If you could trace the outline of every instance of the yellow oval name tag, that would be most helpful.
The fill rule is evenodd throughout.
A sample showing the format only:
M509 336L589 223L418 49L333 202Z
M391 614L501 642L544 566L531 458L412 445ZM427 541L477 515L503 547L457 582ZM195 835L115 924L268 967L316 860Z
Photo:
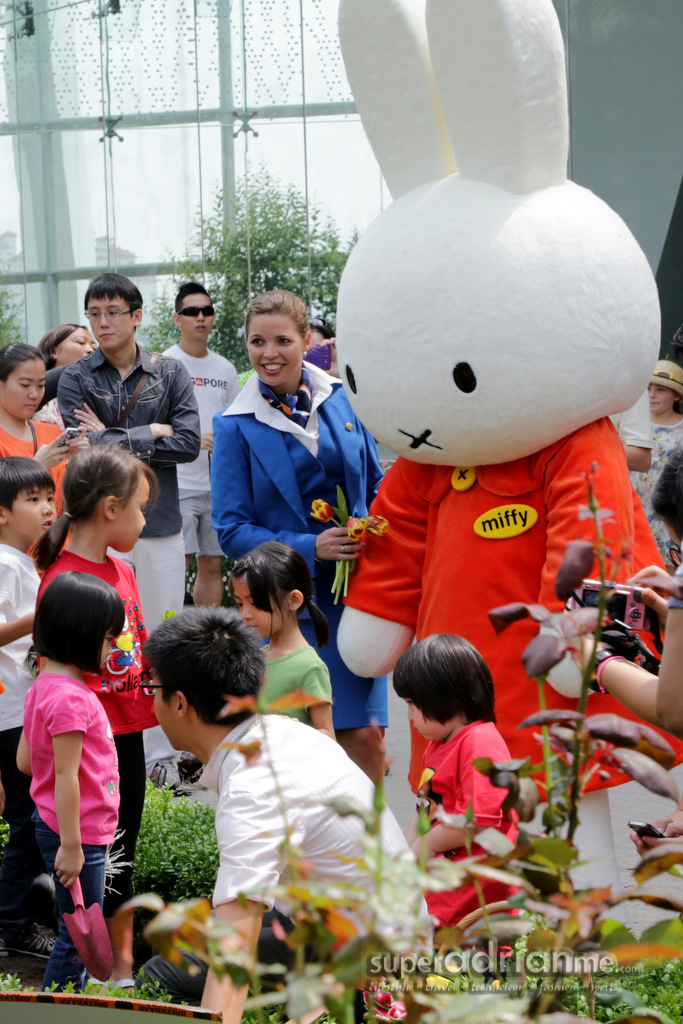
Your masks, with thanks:
M538 511L530 506L518 504L497 506L485 512L474 523L474 533L485 539L508 539L519 535L527 531L536 524L538 517Z

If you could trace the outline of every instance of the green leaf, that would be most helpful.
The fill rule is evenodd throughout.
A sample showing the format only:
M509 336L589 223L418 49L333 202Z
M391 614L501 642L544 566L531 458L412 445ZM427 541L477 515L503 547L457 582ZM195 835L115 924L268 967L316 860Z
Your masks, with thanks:
M680 918L661 921L647 929L641 934L640 941L643 943L660 943L672 945L683 950L683 923Z
M610 918L601 923L600 932L600 941L601 947L607 950L618 945L625 945L637 941L633 932L622 923L614 919Z
M337 484L337 502L338 504L337 515L344 527L349 517L347 500L341 487Z
M578 856L577 850L569 841L550 837L542 837L531 841L531 852L528 858L532 862L552 867L568 866L576 861Z

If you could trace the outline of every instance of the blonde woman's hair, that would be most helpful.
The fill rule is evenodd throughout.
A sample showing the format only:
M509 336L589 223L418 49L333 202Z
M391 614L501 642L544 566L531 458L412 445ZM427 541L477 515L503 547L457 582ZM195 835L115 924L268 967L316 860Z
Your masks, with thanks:
M245 341L248 337L250 322L253 317L259 315L285 315L291 319L303 339L309 333L308 311L306 306L300 298L291 292L283 290L273 290L254 297L248 308L245 317Z

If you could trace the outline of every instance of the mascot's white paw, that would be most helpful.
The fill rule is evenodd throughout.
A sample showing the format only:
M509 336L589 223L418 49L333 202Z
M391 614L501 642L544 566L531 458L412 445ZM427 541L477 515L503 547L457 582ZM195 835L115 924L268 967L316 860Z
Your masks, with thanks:
M559 693L567 697L578 699L581 691L582 674L570 654L566 654L562 661L551 670L547 678L551 686Z
M350 670L360 676L373 678L385 674L391 670L400 656L412 643L414 632L412 628L347 607L344 611L340 623L337 636L338 648L342 658Z
M576 699L580 697L582 681L582 673L569 651L559 663L552 668L547 677L548 682L556 691L564 696ZM556 636L561 632L558 626L549 623L541 626L540 633ZM576 646L580 647L580 640L577 636L575 640ZM556 614L553 619L558 620L560 616Z

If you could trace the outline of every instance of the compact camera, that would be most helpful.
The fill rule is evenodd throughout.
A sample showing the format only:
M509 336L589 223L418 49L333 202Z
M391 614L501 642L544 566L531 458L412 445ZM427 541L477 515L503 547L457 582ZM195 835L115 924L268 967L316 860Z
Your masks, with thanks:
M648 629L648 622L647 609L642 600L642 588L606 581L605 586L609 589L614 591L607 601L607 613L611 619L623 623L632 631L639 632ZM598 607L601 584L599 580L584 579L577 595L580 600L578 604L570 599L570 605L589 607Z

